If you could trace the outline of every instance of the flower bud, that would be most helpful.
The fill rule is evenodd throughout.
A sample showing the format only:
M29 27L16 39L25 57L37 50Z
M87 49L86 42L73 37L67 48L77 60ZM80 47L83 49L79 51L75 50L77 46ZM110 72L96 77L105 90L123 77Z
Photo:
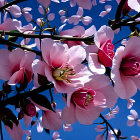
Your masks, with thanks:
M32 103L28 103L30 104L27 104L25 108L25 112L28 116L32 117L36 115L36 109L34 104Z
M122 60L120 69L122 73L126 76L134 76L139 74L140 72L140 60L139 60L135 57L127 57L129 58L125 58Z
M75 91L72 96L72 100L75 101L73 102L83 108L86 108L87 107L89 103L94 102L94 100L95 92L91 89L86 87L82 87L84 88L81 88Z

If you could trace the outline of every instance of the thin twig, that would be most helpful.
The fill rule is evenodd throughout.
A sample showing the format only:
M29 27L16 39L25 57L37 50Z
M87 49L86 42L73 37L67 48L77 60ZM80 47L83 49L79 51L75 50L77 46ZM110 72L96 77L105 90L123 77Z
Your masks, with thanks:
M30 34L16 33L5 31L0 31L0 34L4 35L2 34L7 35L14 36L26 38L42 38L40 39L47 38L51 38L55 40L61 40L76 41L89 41L93 42L93 37L74 37L64 36L54 35L50 35L40 34L42 35L38 34Z
M21 2L28 1L26 0L15 0L11 2L10 2L2 7L0 7L0 11L4 10L4 9L9 7L10 6L15 5Z
M104 117L104 116L101 115L103 114L100 114L100 118L102 118L104 122L108 125L113 132L117 139L118 140L119 140L119 137L118 136L111 125L109 123Z
M0 123L0 128L1 140L3 140L3 136L2 129L1 120Z
M21 49L33 52L40 56L41 56L41 52L35 50L29 49L31 48L26 48L26 47L13 42L6 40L2 38L0 38L0 44L8 45L13 46L17 48L21 48Z

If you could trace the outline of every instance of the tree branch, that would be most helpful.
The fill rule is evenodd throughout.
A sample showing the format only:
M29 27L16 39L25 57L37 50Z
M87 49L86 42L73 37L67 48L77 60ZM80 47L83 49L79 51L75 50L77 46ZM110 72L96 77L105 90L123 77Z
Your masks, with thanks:
M75 41L88 41L93 42L93 37L67 37L69 36L65 37L67 36L52 35L48 35L40 34L42 35L38 34L30 34L16 33L6 31L2 32L4 31L0 31L0 34L4 35L2 34L7 35L14 36L26 38L41 38L39 39L47 38L51 38L55 40L60 40Z
M8 45L13 46L17 48L21 48L21 49L33 52L40 56L41 56L41 52L27 48L23 46L10 41L6 40L2 38L0 38L0 44Z
M19 102L20 99L31 97L35 95L36 94L38 94L46 90L54 87L53 83L50 83L50 84L42 86L39 87L31 91L27 92L26 92L19 94L16 95L6 99L6 100L0 102L0 108L4 107L9 104L12 105L14 105Z
M0 11L4 10L4 9L9 7L10 6L15 5L21 2L26 1L28 0L15 0L11 2L10 2L2 7L0 7Z
M117 139L118 140L119 140L119 137L118 136L111 125L109 123L104 117L104 115L103 117L101 113L100 115L100 118L102 118L104 122L108 125L113 132L115 136Z

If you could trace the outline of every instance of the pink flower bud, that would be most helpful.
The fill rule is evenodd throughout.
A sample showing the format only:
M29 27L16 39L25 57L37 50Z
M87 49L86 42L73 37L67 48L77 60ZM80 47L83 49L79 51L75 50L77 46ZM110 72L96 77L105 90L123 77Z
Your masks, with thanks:
M36 109L34 104L32 103L30 103L26 105L26 110L27 116L28 114L31 118L32 117L36 115Z
M140 72L140 60L139 60L135 57L127 57L129 58L125 58L122 60L120 69L122 73L126 76L134 76L139 74Z
M95 92L91 89L86 87L82 87L84 88L81 88L75 91L72 96L72 100L75 101L73 102L83 108L86 108L87 107L89 103L94 102L94 100Z
M115 54L113 50L114 50L114 46L111 41L112 40L108 40L103 44L102 45L99 50L98 53L99 60L103 65L107 67L111 67L112 65L112 60Z

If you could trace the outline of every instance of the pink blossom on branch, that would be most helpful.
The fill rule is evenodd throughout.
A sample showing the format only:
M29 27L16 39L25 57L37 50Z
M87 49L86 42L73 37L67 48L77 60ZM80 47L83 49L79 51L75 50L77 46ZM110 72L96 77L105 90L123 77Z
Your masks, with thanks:
M114 56L115 52L114 54L114 45L112 43L113 37L114 39L114 34L113 30L109 27L104 25L105 26L101 26L101 27L95 34L94 39L95 45L90 45L86 47L87 54L87 58L89 65L90 70L94 73L100 74L104 74L105 72L105 67L111 67L112 65L112 60Z
M86 66L80 63L85 59L86 55L85 49L80 46L74 46L70 48L65 44L60 44L62 43L55 42L51 39L45 39L40 43L42 43L41 48L43 58L45 62L43 62L39 60L35 60L33 64L33 70L36 77L37 77L37 74L39 71L41 75L42 74L47 77L48 80L54 84L54 89L55 87L56 92L63 93L71 93L76 89L79 87L82 87L85 82L90 80L89 76L91 75L91 74ZM38 66L41 65L41 67ZM34 82L37 83L37 81Z
M82 124L88 125L93 123L94 120L98 118L101 112L105 110L105 108L109 108L114 106L118 98L114 91L114 90L112 86L110 86L110 82L109 78L104 75L93 75L92 78L92 80L87 83L85 83L85 87L80 88L78 89L69 96L68 95L67 102L70 102L70 106L66 106L63 111L62 113L62 117L64 121L64 122L72 124L76 122L77 120Z
M137 88L140 89L140 75L139 77L140 69L140 55L139 46L140 38L138 37L134 37L130 38L125 47L121 46L118 48L116 52L113 60L113 64L111 73L111 77L114 82L114 87L115 91L118 95L120 98L124 99L128 99L136 94L137 90Z
M32 77L32 69L31 65L35 57L35 54L31 52L26 52L26 53L21 49L17 48L19 49L13 50L11 53L9 50L3 49L0 50L0 67L1 71L0 72L0 77L1 79L7 81L8 79L8 84L15 84L17 83L21 84L24 80L24 75L26 76L28 83L31 81Z

